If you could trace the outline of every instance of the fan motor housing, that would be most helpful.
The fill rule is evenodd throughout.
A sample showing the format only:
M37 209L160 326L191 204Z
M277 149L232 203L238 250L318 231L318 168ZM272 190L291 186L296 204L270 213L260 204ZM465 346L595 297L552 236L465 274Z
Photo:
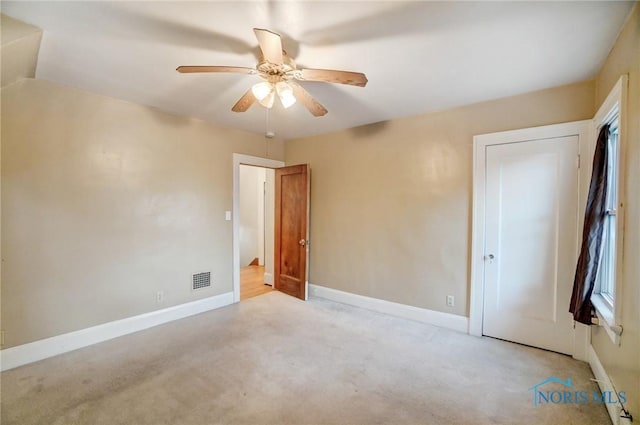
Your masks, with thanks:
M275 64L267 61L261 56L258 63L256 67L257 70L266 77L275 76L280 77L284 77L288 73L295 70L296 66L294 60L288 56L288 54L283 49L282 53L283 59L283 64Z

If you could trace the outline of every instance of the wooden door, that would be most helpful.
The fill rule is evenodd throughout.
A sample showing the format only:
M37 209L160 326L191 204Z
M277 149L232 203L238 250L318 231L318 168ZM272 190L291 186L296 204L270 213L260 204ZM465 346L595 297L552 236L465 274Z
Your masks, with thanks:
M483 334L571 355L573 349L572 318L568 308L576 260L578 177L577 169L578 135L488 146L486 151L485 284Z
M280 291L303 300L307 300L308 231L309 197L309 179L310 175L308 164L303 164L276 169L275 178L275 237L274 266L274 288Z

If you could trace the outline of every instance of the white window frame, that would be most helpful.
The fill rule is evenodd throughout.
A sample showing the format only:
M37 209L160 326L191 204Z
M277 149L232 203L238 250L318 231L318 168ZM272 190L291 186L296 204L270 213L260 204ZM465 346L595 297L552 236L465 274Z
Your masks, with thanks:
M600 293L599 284L600 280L599 271L591 301L596 311L599 325L602 326L614 344L619 345L622 332L621 315L623 269L622 265L624 232L624 204L623 199L625 192L624 180L625 140L626 117L625 113L627 98L628 77L624 74L615 85L597 112L593 120L593 130L591 140L591 153L593 154L599 129L604 125L613 122L617 117L618 123L618 133L616 167L615 174L617 194L616 199L617 203L615 211L616 220L615 241L615 252L613 276L613 287L614 293L612 297Z

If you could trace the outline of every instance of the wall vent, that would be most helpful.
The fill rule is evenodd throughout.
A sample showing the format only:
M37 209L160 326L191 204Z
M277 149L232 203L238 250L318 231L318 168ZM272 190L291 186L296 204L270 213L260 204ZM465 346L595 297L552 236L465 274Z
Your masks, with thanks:
M209 287L211 286L211 272L203 272L201 273L197 273L192 275L192 290L197 290Z

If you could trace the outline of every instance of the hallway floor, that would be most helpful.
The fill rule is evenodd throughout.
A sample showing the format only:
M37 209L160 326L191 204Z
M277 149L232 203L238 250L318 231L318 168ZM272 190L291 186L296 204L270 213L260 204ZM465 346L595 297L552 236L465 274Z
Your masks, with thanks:
M264 281L265 266L248 266L240 269L240 279L241 283L240 296L241 301L270 292L273 290L272 286L265 284Z

